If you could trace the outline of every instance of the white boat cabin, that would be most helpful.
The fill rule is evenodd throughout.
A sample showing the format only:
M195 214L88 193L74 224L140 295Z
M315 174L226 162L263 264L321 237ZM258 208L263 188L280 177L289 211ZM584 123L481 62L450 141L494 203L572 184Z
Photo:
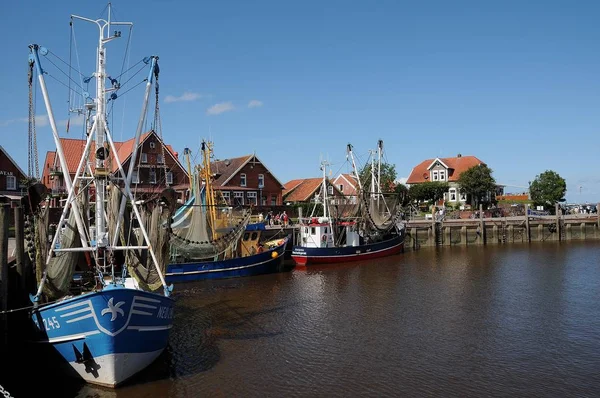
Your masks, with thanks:
M355 222L346 222L334 224L332 229L329 218L322 217L316 218L317 217L306 220L303 220L300 230L300 238L299 242L300 246L309 248L330 247L336 247L359 246L360 242ZM336 241L341 233L345 238L344 243L336 245Z

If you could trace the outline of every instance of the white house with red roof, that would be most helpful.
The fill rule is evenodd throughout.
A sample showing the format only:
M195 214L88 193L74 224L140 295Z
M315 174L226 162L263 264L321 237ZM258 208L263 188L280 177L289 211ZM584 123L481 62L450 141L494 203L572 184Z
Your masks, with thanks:
M444 200L453 203L463 203L467 201L467 194L460 191L460 187L457 181L462 173L472 167L486 164L475 156L463 156L459 154L455 157L429 159L425 160L413 168L406 182L407 186L419 184L427 182L447 182L449 185L449 190L444 196Z

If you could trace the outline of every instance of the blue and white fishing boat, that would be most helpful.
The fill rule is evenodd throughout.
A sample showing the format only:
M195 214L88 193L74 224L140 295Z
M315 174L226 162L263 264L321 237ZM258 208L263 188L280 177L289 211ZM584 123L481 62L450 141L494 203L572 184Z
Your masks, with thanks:
M65 154L61 142L46 85L41 60L49 51L36 44L30 45L30 67L36 69L56 147L56 152L68 194L56 231L49 246L42 232L35 238L41 259L37 266L44 269L36 294L31 296L34 305L31 315L36 331L36 342L58 352L67 368L87 382L110 387L115 387L148 366L165 349L173 322L174 300L170 297L172 287L167 285L164 276L165 262L163 256L165 242L160 230L161 220L169 216L175 204L165 209L166 198L154 205L152 216L136 202L131 190L132 174L153 80L158 77L158 57L154 56L145 59L149 69L142 108L128 171L126 175L109 129L106 116L107 102L116 99L120 83L106 74L106 44L121 37L120 26L131 27L133 23L111 21L110 3L107 19L93 19L72 15L71 24L77 21L89 22L99 28L99 39L96 54L96 70L89 80L96 83L96 98L84 92L80 115L84 116L87 140L74 177L70 176ZM89 267L90 283L81 285L81 291L73 291L74 267L83 261ZM128 230L126 204L130 206L139 225ZM38 211L38 227L43 225L43 208ZM94 212L85 204L95 202Z
M213 174L211 170L212 142L202 142L202 164L192 176L192 198L178 210L171 224L171 255L166 274L166 282L189 282L207 279L217 279L257 275L282 271L285 248L290 238L286 236L273 237L269 240L263 239L264 228L260 229L258 224L249 224L251 212L249 208L234 208L220 201L212 186Z

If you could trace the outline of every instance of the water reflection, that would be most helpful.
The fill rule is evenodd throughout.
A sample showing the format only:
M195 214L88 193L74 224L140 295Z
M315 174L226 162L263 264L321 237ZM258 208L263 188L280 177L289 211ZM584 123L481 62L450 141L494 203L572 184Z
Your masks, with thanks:
M195 396L415 396L595 396L600 389L600 244L596 242L425 249L364 264L360 263L295 270L278 274L178 286L176 317L168 349L149 369L116 391L87 386L68 387L61 396L86 396L109 397L162 396L184 397Z

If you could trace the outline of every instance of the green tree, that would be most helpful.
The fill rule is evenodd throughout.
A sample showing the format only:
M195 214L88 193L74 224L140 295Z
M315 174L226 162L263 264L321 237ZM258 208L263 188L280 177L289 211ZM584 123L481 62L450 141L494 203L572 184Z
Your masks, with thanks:
M429 181L424 183L412 185L409 190L409 193L411 200L415 200L419 202L424 201L431 201L436 202L441 199L442 199L445 192L448 192L449 186L447 182L434 181L432 182Z
M398 183L393 191L398 194L400 198L400 202L402 206L404 206L408 205L409 201L410 201L409 188L405 185L401 183Z
M566 181L558 174L552 170L548 170L538 175L530 185L530 194L534 205L541 205L545 207L552 208L555 203L564 201L564 199L566 192Z
M495 180L492 176L492 170L487 165L482 164L472 167L459 175L458 182L461 190L471 196L471 205L479 205L484 197L490 192L494 193L496 189L496 184Z
M381 163L381 191L385 193L394 192L396 185L395 183L397 175L395 168L395 165L388 163ZM371 190L371 164L366 164L359 173L359 177L364 189ZM375 167L375 177L377 178L378 169L376 164Z

